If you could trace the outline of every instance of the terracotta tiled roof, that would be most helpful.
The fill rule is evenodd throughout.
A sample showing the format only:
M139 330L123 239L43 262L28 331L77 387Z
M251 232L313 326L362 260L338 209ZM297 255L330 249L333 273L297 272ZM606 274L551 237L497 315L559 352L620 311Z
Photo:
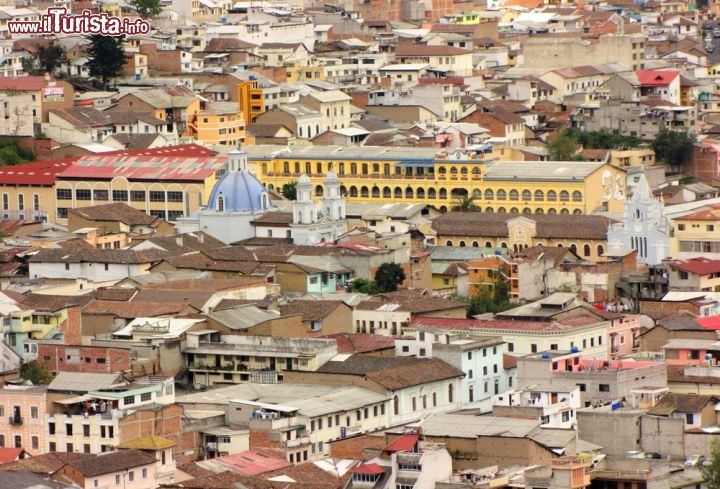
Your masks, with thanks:
M64 308L70 305L76 305L83 306L87 304L93 299L92 295L88 294L73 296L68 296L44 294L37 294L32 292L28 292L24 294L19 294L8 291L4 291L5 294L10 296L15 300L23 305L25 308L40 311L48 311L53 312Z
M246 42L239 39L229 38L212 38L207 43L205 50L205 52L214 52L243 51L257 47L257 45Z
M685 375L685 365L667 365L667 379L669 383L688 383L709 384L713 385L717 384L720 385L720 377L710 375L708 376Z
M121 444L116 447L122 449L153 450L161 450L173 447L177 445L175 442L169 439L154 435L148 435L143 437L137 438Z
M536 222L536 238L567 238L601 240L607 240L607 230L611 221L607 217L594 215L565 215L535 214L523 216ZM508 237L507 221L522 215L519 214L457 212L451 212L439 216L433 221L432 226L440 236Z
M88 263L129 264L152 263L160 261L166 253L156 250L145 250L141 251L122 249L87 249L74 251L62 249L41 249L38 253L32 256L29 261L36 263L50 262L55 263Z
M108 314L119 318L134 319L140 317L153 317L179 314L186 306L182 301L178 302L128 302L116 300L94 300L85 306L82 311L83 314L94 315L101 315Z
M28 458L15 461L1 465L0 470L15 472L30 472L38 474L54 474L68 463L89 458L95 456L89 454L69 452L52 452L38 455Z
M332 339L336 340L339 354L346 353L367 353L381 350L394 349L395 345L395 339L389 336L358 333L334 333L336 334L324 335L320 338Z
M236 278L232 279L195 279L177 280L140 285L139 290L157 290L180 291L194 291L211 293L230 290L238 289L264 282L263 280L248 278Z
M517 357L507 354L503 354L503 368L507 370L510 369L517 368Z
M419 56L449 56L467 54L472 53L470 51L452 46L442 45L436 46L412 43L399 43L396 48L395 55L400 56L416 57Z
M696 413L700 412L706 407L708 403L717 403L718 399L714 396L706 395L688 394L668 392L660 400L647 414L665 415L669 415L673 413Z
M136 289L128 287L100 287L94 291L93 295L97 300L116 301L127 301L136 293Z
M11 462L19 459L25 452L23 448L0 447L0 464Z
M435 381L465 376L463 372L439 359L433 358L393 357L375 357L359 355L355 355L343 361L331 361L326 363L315 372L322 374L338 374L364 376L376 382L391 391Z
M151 243L173 255L195 251L203 251L226 246L225 243L206 233L201 231L197 232L168 236L158 236L147 239L144 243Z
M88 220L99 221L114 221L121 222L130 226L141 225L155 227L163 220L136 209L124 203L118 202L75 209L70 209L69 213L73 214Z
M374 310L389 305L398 305L394 310L408 311L413 314L419 314L437 311L453 309L465 307L464 303L445 298L423 295L413 291L397 291L399 292L382 294L361 303L355 307L359 310Z
M321 321L333 312L339 307L349 309L349 307L343 301L337 300L294 300L287 305L279 307L280 313L284 316L300 314L305 322L317 321Z
M131 449L97 455L75 462L69 463L74 469L85 477L95 477L106 474L111 474L133 468L157 463L156 457L139 450Z

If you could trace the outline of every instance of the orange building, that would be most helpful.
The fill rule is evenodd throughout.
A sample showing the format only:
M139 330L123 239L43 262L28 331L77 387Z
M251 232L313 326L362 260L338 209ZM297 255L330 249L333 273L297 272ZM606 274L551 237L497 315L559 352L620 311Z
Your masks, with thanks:
M242 113L244 122L249 123L254 122L255 117L261 114L265 111L265 103L264 92L255 76L250 75L250 80L241 82L237 85L238 95L237 93L239 108Z

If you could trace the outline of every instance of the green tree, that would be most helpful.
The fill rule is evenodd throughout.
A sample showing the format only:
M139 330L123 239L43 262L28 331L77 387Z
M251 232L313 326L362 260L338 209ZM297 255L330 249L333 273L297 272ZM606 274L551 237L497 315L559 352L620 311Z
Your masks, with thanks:
M31 361L23 364L20 370L20 377L31 382L36 385L44 385L49 384L52 380L52 375L41 365L35 361Z
M123 45L124 39L124 35L115 37L102 35L90 35L91 44L87 52L89 59L86 63L89 69L90 76L100 80L104 89L108 89L108 84L111 79L115 78L121 74L125 60Z
M695 135L682 132L671 131L663 127L658 133L651 145L655 153L657 160L669 165L672 170L677 173L681 170L683 163L692 158L695 141Z
M578 151L580 150L580 146L574 138L567 131L562 131L551 136L547 139L546 143L548 154L548 159L552 161L574 161L579 159Z
M478 212L482 209L474 202L474 198L469 196L465 196L457 199L454 204L451 208L451 211L456 212Z
M32 153L26 150L21 149L16 143L2 143L0 146L0 166L8 166L31 161L35 158Z
M355 278L351 283L348 288L348 292L356 292L370 294L377 294L379 291L377 285L374 281L362 278Z
M595 131L584 131L573 129L565 132L572 137L576 142L586 149L612 149L623 146L634 147L642 146L642 142L637 138L632 136L627 136L620 134L615 134L607 130Z
M467 317L470 318L480 314L493 313L498 313L518 306L518 304L511 302L509 293L510 293L508 282L501 270L492 271L493 284L487 286L477 287L474 295L467 297L463 297L457 298L467 303L466 309Z
M720 489L720 440L715 440L711 442L710 451L705 463L699 465L699 469L705 480L705 486L709 489Z
M295 181L284 184L281 189L281 193L285 198L289 200L293 200L293 201L297 199L297 181Z
M396 291L398 287L406 278L405 272L399 264L387 262L381 264L378 268L375 274L375 282L380 293L381 292L389 292Z
M161 12L162 8L160 4L160 0L129 0L128 5L136 10L137 14L144 19L148 19L152 18L156 16Z
M24 56L21 60L22 71L29 75L38 75L39 71L36 57L30 56Z
M53 41L52 41L47 45L39 47L37 55L39 65L38 68L43 73L54 73L57 67L65 61L65 53L64 49Z

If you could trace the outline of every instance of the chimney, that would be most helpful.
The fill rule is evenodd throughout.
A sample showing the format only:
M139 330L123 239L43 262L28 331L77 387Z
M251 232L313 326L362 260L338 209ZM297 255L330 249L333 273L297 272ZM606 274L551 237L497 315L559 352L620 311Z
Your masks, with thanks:
M177 235L176 238L176 244L177 246L182 248L183 246L183 239L182 235Z

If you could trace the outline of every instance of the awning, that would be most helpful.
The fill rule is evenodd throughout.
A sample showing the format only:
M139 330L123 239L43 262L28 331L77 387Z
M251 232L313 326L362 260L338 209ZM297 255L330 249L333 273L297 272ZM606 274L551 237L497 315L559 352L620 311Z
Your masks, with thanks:
M433 168L434 166L433 162L413 162L407 161L409 162L400 162L395 165L398 167L416 167Z
M68 398L53 401L56 403L64 405L68 405L72 404L81 403L94 398L88 395L83 395L79 396L76 396Z

